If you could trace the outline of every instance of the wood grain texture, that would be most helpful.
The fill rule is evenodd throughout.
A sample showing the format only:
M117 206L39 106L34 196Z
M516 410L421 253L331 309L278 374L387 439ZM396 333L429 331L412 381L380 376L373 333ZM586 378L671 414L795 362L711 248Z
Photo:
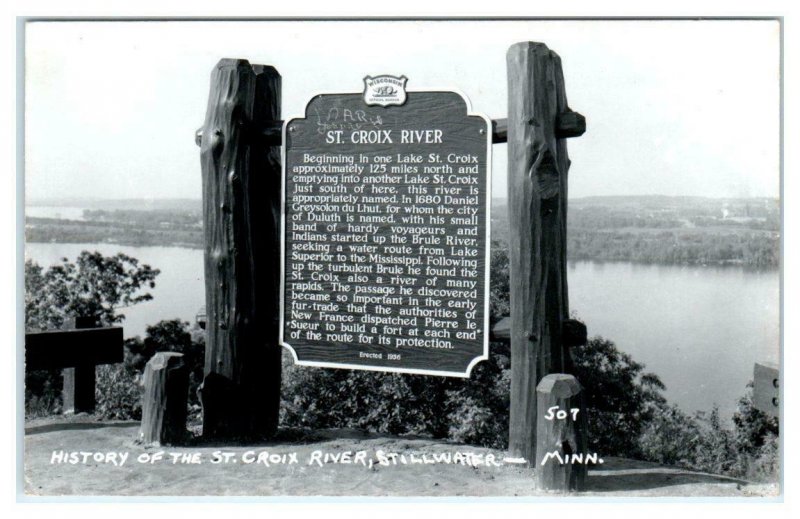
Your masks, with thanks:
M567 173L570 164L565 140L556 135L558 115L568 111L560 59L542 43L525 42L512 45L507 54L509 97L508 137L510 250L511 364L512 371L509 448L511 455L524 458L532 463L536 442L537 403L535 395L536 385L546 374L573 371L568 349L561 338L562 320L568 318L568 298L566 274L566 221Z
M278 277L279 254L280 150L256 142L254 120L280 120L280 77L273 67L252 66L245 60L223 59L212 73L208 107L201 139L201 160L203 183L207 333L204 382L200 391L203 404L203 434L207 437L230 438L271 436L277 424L280 378L280 353L277 339Z
M586 129L586 121L584 116L576 112L568 110L559 114L556 123L556 138L569 138L582 136Z
M573 491L582 489L586 474L586 465L583 461L586 453L586 417L581 404L581 388L574 376L563 374L550 374L543 378L537 387L537 402L540 412L537 422L537 443L535 456L537 471L537 487L541 489L564 492ZM567 412L565 418L552 417L559 410ZM554 407L558 408L550 414L552 419L547 419L547 411ZM580 409L576 417L571 413L571 409ZM574 455L578 455L581 461L577 464Z
M148 444L166 445L171 444L179 444L186 439L187 432L186 428L189 372L182 353L170 352L158 352L146 364L143 377L144 391L142 399L142 418L139 433L139 441Z

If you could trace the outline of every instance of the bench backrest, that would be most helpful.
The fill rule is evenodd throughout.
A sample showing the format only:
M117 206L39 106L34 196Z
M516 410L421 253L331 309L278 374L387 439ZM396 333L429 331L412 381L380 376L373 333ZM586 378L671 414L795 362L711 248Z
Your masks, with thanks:
M109 327L68 330L60 330L26 333L25 347L26 369L39 369L66 368L82 366L119 363L123 361L123 329L119 327Z

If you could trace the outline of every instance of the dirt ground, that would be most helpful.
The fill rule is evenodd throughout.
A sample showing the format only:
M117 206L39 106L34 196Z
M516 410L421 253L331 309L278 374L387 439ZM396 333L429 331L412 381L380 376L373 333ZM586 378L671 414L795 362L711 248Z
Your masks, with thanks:
M85 418L28 421L25 428L24 489L26 496L538 496L549 495L535 490L532 471L504 460L506 453L502 451L417 438L370 435L359 431L341 430L306 433L284 430L274 442L255 445L200 444L186 447L145 447L136 443L138 422L98 422ZM586 490L572 496L609 496L774 497L779 491L776 484L750 484L739 480L618 458L609 458L589 471Z

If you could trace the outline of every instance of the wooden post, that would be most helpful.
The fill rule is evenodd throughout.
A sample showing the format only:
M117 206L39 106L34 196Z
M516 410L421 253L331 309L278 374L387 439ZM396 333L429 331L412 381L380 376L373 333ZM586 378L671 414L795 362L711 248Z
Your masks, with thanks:
M537 403L540 411L537 422L536 471L537 486L541 489L568 492L582 489L586 474L586 417L581 403L580 386L574 376L565 374L551 374L544 377L537 387Z
M260 128L268 122L262 119L280 120L280 76L274 68L250 64L245 60L222 59L213 71L206 119L200 136L204 215L206 307L207 318L204 381L200 389L203 412L203 436L215 438L262 438L271 436L277 427L280 383L280 348L278 341L279 266L280 256L279 226L281 173L280 148L265 140Z
M81 365L70 368L66 368L62 371L63 379L63 387L62 391L63 405L63 414L69 414L85 413L92 414L95 410L95 388L96 376L95 365Z
M158 352L146 364L143 377L144 389L142 404L142 419L140 427L139 440L147 444L157 444L161 445L181 443L186 437L186 428L189 373L181 353L173 352Z
M779 382L780 378L780 372L777 364L769 362L754 363L753 396L753 405L757 409L772 417L779 417L780 411L780 386Z
M66 368L62 371L63 381L62 391L63 409L64 414L91 413L95 412L95 405L96 367L94 363L88 362L82 362L73 367ZM80 329L93 328L97 326L97 318L92 317L76 317L74 321L74 329Z
M569 315L566 269L567 173L570 165L565 138L582 135L586 119L568 109L560 58L542 43L524 42L511 46L507 55L508 77L508 117L507 128L508 158L510 282L511 393L509 451L512 456L524 458L530 467L535 453L537 412L536 385L546 374L559 372L570 373L573 368L568 348L562 337L562 325Z

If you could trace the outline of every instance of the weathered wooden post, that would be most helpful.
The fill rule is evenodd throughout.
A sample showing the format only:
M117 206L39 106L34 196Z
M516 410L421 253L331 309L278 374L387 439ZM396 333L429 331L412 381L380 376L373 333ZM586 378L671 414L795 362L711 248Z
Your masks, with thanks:
M537 405L540 413L537 426L536 469L537 487L544 489L565 492L581 488L586 477L586 418L581 401L581 387L575 376L564 374L551 374L544 377L537 387Z
M179 443L186 438L186 429L189 371L182 354L175 352L158 352L147 362L143 377L144 392L142 403L142 419L140 427L139 440L147 444L156 443L161 445Z
M278 338L279 274L280 249L279 234L280 195L280 149L264 129L274 127L280 119L280 75L273 67L249 64L246 60L222 59L213 71L207 114L200 138L203 187L207 332L204 378L200 393L203 409L203 436L216 438L269 437L277 428L281 368Z
M755 408L772 417L779 417L780 411L780 393L779 388L780 372L777 364L769 362L754 363L753 395L753 403Z
M95 409L96 366L92 363L80 362L73 367L65 368L62 372L63 381L62 388L63 414L93 413ZM95 316L88 317L76 317L74 321L74 329L88 329L97 327L98 321Z
M510 265L510 316L511 368L512 372L509 449L511 456L524 458L529 466L534 464L537 416L543 411L537 407L536 386L546 374L572 372L566 326L569 313L566 270L567 175L570 163L565 138L581 135L585 130L585 119L568 108L560 58L543 43L523 42L511 46L507 55L508 77L508 174L510 234L509 241Z

